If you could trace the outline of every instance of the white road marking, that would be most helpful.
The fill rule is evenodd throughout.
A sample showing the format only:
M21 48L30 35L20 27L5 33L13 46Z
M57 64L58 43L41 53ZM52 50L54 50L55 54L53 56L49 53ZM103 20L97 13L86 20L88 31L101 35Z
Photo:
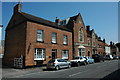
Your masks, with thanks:
M90 69L87 70L82 72L80 72L73 74L69 75L69 77L70 77L83 73L89 71Z

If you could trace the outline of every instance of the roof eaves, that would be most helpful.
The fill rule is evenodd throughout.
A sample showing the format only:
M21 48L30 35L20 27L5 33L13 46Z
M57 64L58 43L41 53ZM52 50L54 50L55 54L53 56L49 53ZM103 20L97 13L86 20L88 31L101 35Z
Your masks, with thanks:
M21 14L29 21L42 24L45 25L55 28L67 31L71 32L72 31L67 28L60 26L59 26L53 22L40 18L26 13L22 12L19 13Z

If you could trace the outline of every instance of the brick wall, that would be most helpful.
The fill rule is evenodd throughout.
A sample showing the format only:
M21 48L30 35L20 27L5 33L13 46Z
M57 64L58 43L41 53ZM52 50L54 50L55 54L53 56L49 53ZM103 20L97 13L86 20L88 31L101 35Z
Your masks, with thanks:
M34 52L35 48L45 48L46 50L46 56L52 56L52 49L57 49L57 57L60 58L62 57L62 50L69 50L69 60L72 59L72 33L70 32L65 31L58 29L57 29L50 27L35 23L31 22L28 21L27 24L27 31L26 35L27 33L26 39L27 37L26 42L26 66L29 66L34 65ZM37 42L37 30L40 29L44 31L44 43ZM52 39L52 32L56 32L57 34L57 44L53 44L51 43ZM67 35L68 37L68 45L63 45L63 35ZM43 62L44 64L48 62L51 58L47 57L45 61ZM31 44L31 48L28 53L28 49L30 44Z
M14 58L18 57L18 58L25 55L25 41L26 37L25 39L26 35L26 22L23 23L16 26L13 26L15 27L11 29L6 31L5 42L5 50L4 54L5 52L4 56L3 63L7 65L13 66L14 62Z

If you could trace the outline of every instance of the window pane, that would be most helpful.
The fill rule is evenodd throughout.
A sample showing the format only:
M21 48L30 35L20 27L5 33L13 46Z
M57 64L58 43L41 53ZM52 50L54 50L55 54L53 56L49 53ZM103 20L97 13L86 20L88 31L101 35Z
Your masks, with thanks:
M64 35L64 40L63 44L67 44L68 42L67 43L68 39L67 35Z
M56 43L57 34L53 32L52 35L52 43Z
M79 57L80 56L85 56L85 48L78 48Z
M43 41L43 30L38 30L37 33L37 41Z
M36 48L35 51L34 55L34 59L41 60L45 59L45 49L43 48Z
M68 59L68 50L62 50L62 58L64 59Z
M83 33L82 29L80 29L79 33L79 37L78 35L79 38L79 41L83 41Z

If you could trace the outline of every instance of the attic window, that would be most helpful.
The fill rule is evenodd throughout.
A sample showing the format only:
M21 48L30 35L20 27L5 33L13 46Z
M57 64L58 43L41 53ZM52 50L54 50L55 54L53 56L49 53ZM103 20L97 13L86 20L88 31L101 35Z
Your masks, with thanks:
M66 20L63 21L62 20L60 24L62 25L66 25Z

